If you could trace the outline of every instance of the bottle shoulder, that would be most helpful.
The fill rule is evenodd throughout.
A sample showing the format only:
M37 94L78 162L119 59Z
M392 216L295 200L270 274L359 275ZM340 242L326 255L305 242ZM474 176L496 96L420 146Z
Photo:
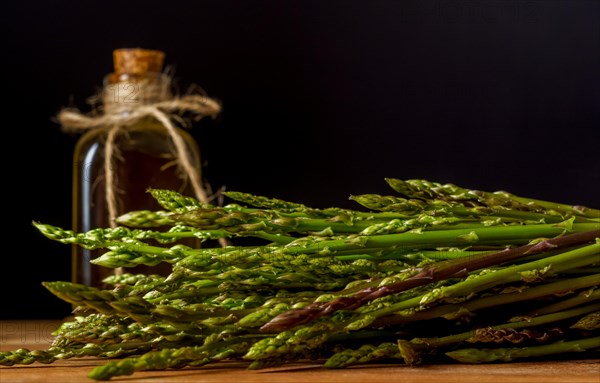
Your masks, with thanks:
M164 126L156 121L143 120L133 125L119 128L114 138L115 149L122 151L134 151L160 155L164 153L170 153L174 151L171 135ZM74 150L74 156L78 157L102 154L104 150L111 127L103 127L86 132L77 140ZM190 133L185 130L180 128L176 128L178 134L183 140L188 151L199 157L199 148L198 144Z

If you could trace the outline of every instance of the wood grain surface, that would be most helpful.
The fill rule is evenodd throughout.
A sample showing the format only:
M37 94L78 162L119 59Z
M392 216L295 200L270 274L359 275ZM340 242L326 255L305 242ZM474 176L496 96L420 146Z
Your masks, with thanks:
M412 367L401 365L379 365L361 366L340 370L328 370L314 364L291 364L286 366L255 371L246 370L246 364L236 362L215 364L196 369L138 372L131 376L115 378L114 382L146 382L167 383L186 382L219 383L365 383L401 382L408 383L600 383L600 360L596 359L547 362L522 362L506 364L467 365L455 364ZM92 368L106 361L93 358L59 361L49 365L37 364L25 366L0 367L0 383L28 383L43 382L55 383L94 382L86 376ZM21 321L0 321L0 351L6 351L24 347L31 349L45 349L52 340L51 332L58 327L61 321L23 320Z

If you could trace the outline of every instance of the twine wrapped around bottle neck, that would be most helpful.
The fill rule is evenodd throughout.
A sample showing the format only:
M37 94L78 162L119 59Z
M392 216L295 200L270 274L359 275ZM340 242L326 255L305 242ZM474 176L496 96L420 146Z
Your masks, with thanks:
M56 117L62 126L63 131L79 133L95 129L108 129L105 147L105 192L111 228L116 226L117 211L116 174L113 163L117 154L115 140L120 131L125 130L143 120L150 118L159 122L168 133L173 143L177 162L189 179L197 199L207 205L210 201L208 195L201 182L201 169L194 167L187 150L185 142L173 120L182 122L181 113L186 112L198 119L205 117L215 117L221 112L221 105L214 100L204 95L194 94L174 97L171 93L171 78L164 74L155 74L141 78L133 78L114 83L106 82L101 94L95 97L96 101L101 100L101 107L89 114L84 114L77 110L63 108Z

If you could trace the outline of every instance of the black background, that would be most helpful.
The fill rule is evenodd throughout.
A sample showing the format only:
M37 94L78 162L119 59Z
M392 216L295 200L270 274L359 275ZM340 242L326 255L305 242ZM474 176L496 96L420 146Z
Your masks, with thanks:
M204 176L212 186L292 200L319 207L335 206L356 207L347 196L362 193L392 194L383 178L420 178L491 191L502 189L535 198L600 207L600 192L600 2L580 0L500 1L207 1L23 1L6 4L2 16L5 29L3 88L10 100L3 108L4 237L2 255L2 318L52 318L67 315L70 308L41 288L40 281L70 279L70 248L44 238L31 225L32 219L69 228L71 212L71 157L77 136L65 134L52 119L64 105L87 110L86 98L97 91L104 76L112 70L112 49L126 47L141 47L165 50L167 64L173 66L181 91L196 83L224 105L219 119L202 121L192 129L205 161Z

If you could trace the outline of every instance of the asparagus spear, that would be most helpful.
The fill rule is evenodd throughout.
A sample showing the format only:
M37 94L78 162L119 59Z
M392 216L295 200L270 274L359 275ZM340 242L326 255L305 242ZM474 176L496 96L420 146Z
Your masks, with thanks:
M252 337L239 337L233 339L201 346L166 349L158 351L152 351L135 358L127 358L120 361L114 361L95 368L90 372L89 377L96 380L110 380L113 376L130 375L136 371L161 370L169 368L181 368L185 366L200 366L210 362L228 358L237 355L241 355L247 350L253 339Z
M486 363L499 361L508 362L520 358L537 357L575 352L583 352L587 350L600 348L600 337L587 338L565 341L563 340L547 345L523 347L521 348L505 348L483 349L468 348L446 352L447 356L463 363Z
M600 218L600 210L587 208L579 205L573 206L518 196L512 194L505 191L489 192L478 190L471 190L457 186L453 184L442 184L425 180L414 179L412 180L402 180L391 178L387 178L386 180L390 187L399 193L412 198L427 200L433 199L450 202L457 201L465 202L470 204L490 207L497 206L501 206L506 209L538 212L542 212L567 216L581 216L589 218Z

